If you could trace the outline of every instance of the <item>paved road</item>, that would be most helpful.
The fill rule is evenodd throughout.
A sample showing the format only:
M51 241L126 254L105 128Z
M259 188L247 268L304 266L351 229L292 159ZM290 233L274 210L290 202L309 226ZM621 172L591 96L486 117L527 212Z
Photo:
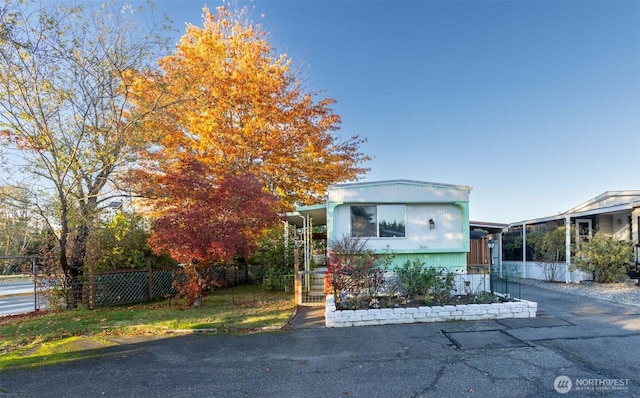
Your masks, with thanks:
M31 281L10 281L0 280L0 296L7 295L29 293L33 293L34 287L34 283Z
M0 296L0 317L8 315L22 314L34 311L35 307L34 298L33 292L29 295L9 296Z
M34 299L34 285L32 281L10 281L2 280L0 283L0 316L20 314L34 311L35 306Z
M522 297L539 302L540 317L533 319L526 319L330 329L322 328L303 328L290 331L237 336L195 335L109 348L100 351L92 358L36 369L0 373L0 396L69 397L442 397L640 397L640 307L626 306L522 285ZM559 394L553 384L560 375L558 389L567 394Z

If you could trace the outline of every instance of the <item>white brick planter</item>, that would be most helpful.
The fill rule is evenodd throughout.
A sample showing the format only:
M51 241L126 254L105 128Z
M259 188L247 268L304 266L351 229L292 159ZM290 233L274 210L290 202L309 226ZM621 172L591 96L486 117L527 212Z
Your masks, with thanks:
M430 306L403 308L355 310L337 310L333 296L327 296L325 308L325 321L326 327L343 327L410 323L420 323L439 322L455 320L483 320L513 318L536 318L537 303L524 300L510 302L486 304L448 305L428 307Z

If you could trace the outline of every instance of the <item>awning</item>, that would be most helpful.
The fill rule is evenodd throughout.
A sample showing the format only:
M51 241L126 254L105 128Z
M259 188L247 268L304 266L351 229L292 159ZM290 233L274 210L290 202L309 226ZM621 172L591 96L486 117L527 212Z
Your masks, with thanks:
M325 204L317 205L297 207L295 212L286 213L287 221L291 224L301 228L304 226L303 218L305 219L309 216L313 221L313 225L316 226L322 225L326 225L327 221L327 206Z

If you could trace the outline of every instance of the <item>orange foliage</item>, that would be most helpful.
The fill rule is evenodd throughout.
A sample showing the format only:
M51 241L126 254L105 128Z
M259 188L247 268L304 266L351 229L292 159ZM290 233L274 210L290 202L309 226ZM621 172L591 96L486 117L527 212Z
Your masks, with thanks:
M235 15L221 6L215 15L204 7L203 27L188 26L174 53L160 60L159 64L164 74L155 76L152 82L146 77L131 84L137 93L139 104L160 98L153 92L162 89L169 93L161 99L174 105L161 114L151 115L144 126L154 144L146 156L146 172L153 175L139 180L147 183L147 191L158 186L155 176L170 172L185 159L194 159L201 163L214 180L230 174L247 173L257 176L264 187L279 197L283 206L318 203L329 184L357 179L368 170L360 166L370 158L358 151L364 140L356 136L340 142L333 134L339 129L341 118L330 109L335 102L331 99L316 100L317 92L304 92L299 80L291 71L291 62L286 55L277 55L260 28L245 21L245 11Z

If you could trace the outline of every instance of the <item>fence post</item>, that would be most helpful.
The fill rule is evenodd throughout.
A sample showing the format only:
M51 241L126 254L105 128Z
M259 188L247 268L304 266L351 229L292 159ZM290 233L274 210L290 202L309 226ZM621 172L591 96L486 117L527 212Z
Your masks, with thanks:
M37 291L37 275L36 256L32 257L32 269L33 273L34 293L34 311L36 311L39 309Z
M89 274L89 286L87 290L88 297L87 298L87 302L89 309L93 310L95 307L95 264L91 261L88 268Z
M152 295L152 278L151 259L149 258L146 259L147 265L147 297L149 301L153 298Z

